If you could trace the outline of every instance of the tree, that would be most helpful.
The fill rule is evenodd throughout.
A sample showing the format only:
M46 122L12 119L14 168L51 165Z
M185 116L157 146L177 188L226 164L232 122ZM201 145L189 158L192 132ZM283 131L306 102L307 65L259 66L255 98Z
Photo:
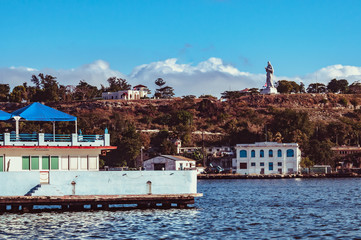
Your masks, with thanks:
M12 102L16 102L20 103L21 102L25 99L26 91L25 87L22 85L21 85L14 87L14 88L11 93L10 96L10 101Z
M175 95L174 93L174 89L172 87L166 86L158 90L161 95L161 98L165 99L169 99L173 97Z
M156 136L151 140L151 144L157 149L158 149L159 153L168 155L172 155L176 153L177 148L176 145L169 139L173 138L172 134L166 130L161 130L163 131L158 132Z
M348 89L348 85L349 85L347 80L343 79L339 80L333 79L328 83L327 88L327 90L334 93L347 93Z
M281 93L292 93L290 92L296 93L300 92L300 85L293 81L281 80L277 82L277 91Z
M0 84L0 100L1 102L5 102L9 100L9 96L10 90L9 84Z
M44 75L43 73L39 73L38 76L34 75L32 75L32 79L31 80L35 85L35 93L30 100L34 102L38 101L49 102L54 101L58 101L59 99L58 91L59 89L59 85L57 81L56 82L56 77L54 77L50 75Z
M159 87L155 92L154 97L164 99L171 98L175 95L174 93L174 89L172 87L168 86L163 86L167 83L161 78L159 78L155 80L155 84Z
M326 88L325 84L319 83L312 83L308 86L307 91L309 93L326 93Z
M227 99L236 99L244 95L244 93L242 93L239 91L226 91L222 93L221 92L222 98Z
M309 141L308 146L304 149L305 155L309 157L309 160L313 162L315 164L327 165L331 165L333 168L335 165L333 159L333 153L331 149L332 145L329 141L319 141L315 139L311 139L313 140Z
M305 86L303 82L301 82L299 86L300 86L300 93L306 93Z
M291 92L293 87L292 88L292 84L289 81L285 80L281 80L279 81L278 82L277 91L280 93L287 94Z
M304 168L308 168L309 170L310 173L310 169L313 165L314 167L314 162L309 159L309 157L302 157L300 164L301 167Z
M164 85L165 85L166 82L161 78L157 78L155 81L155 84L160 88Z
M269 124L271 132L275 134L279 132L283 138L285 142L293 142L296 140L302 140L303 142L307 141L307 138L311 135L312 131L312 126L307 112L297 111L288 109L281 111L275 111L273 119Z
M98 96L99 92L98 88L87 83L86 81L82 80L81 80L77 86L76 86L74 95L76 100L86 100L96 98L94 97Z
M131 85L129 84L128 83L126 79L114 77L109 77L107 81L109 85L109 87L104 89L105 91L110 92L115 92L125 90L129 90L131 89Z
M133 167L140 167L135 165L135 160L138 155L139 155L141 147L142 147L141 135L136 130L135 126L133 125L128 125L128 126L121 135L121 138L118 145L118 149L120 158L127 163L128 166Z
M349 88L349 92L354 94L358 94L361 93L361 83L358 81L356 81L350 85Z

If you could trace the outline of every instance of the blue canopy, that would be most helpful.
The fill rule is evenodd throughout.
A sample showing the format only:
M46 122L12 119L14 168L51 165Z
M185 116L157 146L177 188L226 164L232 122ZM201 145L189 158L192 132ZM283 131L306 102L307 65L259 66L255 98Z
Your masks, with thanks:
M0 110L0 120L1 120L5 121L10 119L11 118L11 114L8 113L4 111Z
M75 121L78 119L77 118L73 116L57 110L37 102L36 102L17 110L11 113L11 117L18 116L25 119L25 120L32 121Z

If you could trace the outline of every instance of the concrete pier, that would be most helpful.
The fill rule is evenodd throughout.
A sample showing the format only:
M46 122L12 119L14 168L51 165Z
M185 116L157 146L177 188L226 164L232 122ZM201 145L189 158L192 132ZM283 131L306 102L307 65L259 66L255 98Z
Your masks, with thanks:
M77 195L59 196L22 196L0 197L0 213L10 212L17 213L19 212L24 213L51 211L77 211L100 210L113 210L130 209L163 208L169 208L173 207L180 208L187 208L189 204L194 204L194 198L204 196L200 193L196 193L194 194L171 194L167 195L163 194L145 195L87 195L83 196ZM34 206L48 206L46 207L34 208Z

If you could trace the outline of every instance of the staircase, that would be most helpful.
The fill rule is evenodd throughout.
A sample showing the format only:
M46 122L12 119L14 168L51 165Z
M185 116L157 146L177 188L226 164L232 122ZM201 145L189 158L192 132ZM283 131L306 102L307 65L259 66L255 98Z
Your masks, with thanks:
M41 185L39 184L37 185L31 189L30 190L25 196L64 196L64 193L63 193L55 186L48 184L43 184Z
M41 186L42 185L38 184L37 185L30 189L25 195L26 196L32 196L32 194L38 190Z

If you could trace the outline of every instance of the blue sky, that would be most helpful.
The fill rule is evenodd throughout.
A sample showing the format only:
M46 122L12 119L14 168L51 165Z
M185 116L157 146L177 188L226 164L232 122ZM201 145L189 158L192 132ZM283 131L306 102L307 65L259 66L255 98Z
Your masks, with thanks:
M162 77L175 87L178 96L188 92L218 94L225 90L234 90L246 87L261 87L265 73L264 68L269 59L275 68L276 79L287 79L309 83L313 81L329 81L331 77L361 80L361 43L360 18L361 1L294 1L230 0L218 1L214 0L152 1L141 0L117 1L32 1L0 0L0 83L16 84L29 80L32 73L40 72L57 74L59 82L76 85L82 78L94 84L106 84L106 77L113 75L126 77L133 85L139 82L151 85L156 77ZM194 88L200 88L209 83L209 92L203 87L202 91L189 90L189 83L200 82ZM325 71L336 72L328 75Z

